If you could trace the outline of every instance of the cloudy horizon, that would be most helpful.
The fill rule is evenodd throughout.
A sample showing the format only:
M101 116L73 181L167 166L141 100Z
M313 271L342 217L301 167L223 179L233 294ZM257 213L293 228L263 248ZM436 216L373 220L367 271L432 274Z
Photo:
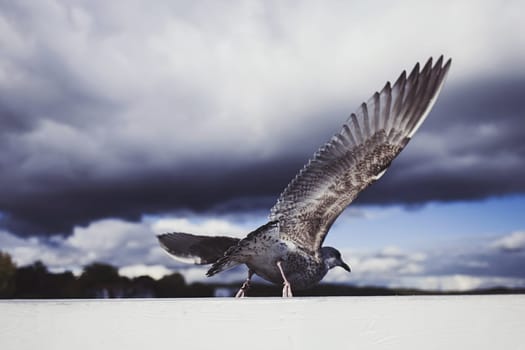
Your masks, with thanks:
M181 230L194 233L244 235L264 223L269 209L282 190L318 147L329 139L361 102L416 63L443 55L454 60L443 90L426 122L384 176L345 211L326 240L347 254L354 271L348 276L334 270L325 280L445 289L490 286L525 286L525 275L518 267L525 262L525 130L525 38L521 30L525 6L518 1L442 2L433 4L410 0L394 4L387 1L370 4L351 2L231 2L226 4L207 1L192 4L168 1L150 2L42 0L38 1L0 2L0 228L0 250L9 252L19 265L41 260L53 270L79 270L86 264L100 260L117 265L127 275L146 273L156 277L180 268L189 282L203 279L203 268L183 266L171 261L157 245L154 233ZM242 279L243 270L215 278Z

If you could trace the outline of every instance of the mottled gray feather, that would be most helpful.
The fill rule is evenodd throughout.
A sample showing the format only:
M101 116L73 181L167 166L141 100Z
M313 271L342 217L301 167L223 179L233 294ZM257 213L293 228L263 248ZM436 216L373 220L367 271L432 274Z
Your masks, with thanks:
M285 189L272 209L269 217L269 221L278 221L281 238L293 241L300 246L314 253L319 254L321 246L328 231L335 220L346 207L356 198L358 194L381 176L386 170L394 158L400 153L427 115L439 93L450 65L450 59L444 64L441 56L433 67L430 58L421 71L418 63L407 78L404 71L391 88L389 81L380 92L376 92L367 103L363 103L357 111L351 114L341 131L315 153L313 157Z

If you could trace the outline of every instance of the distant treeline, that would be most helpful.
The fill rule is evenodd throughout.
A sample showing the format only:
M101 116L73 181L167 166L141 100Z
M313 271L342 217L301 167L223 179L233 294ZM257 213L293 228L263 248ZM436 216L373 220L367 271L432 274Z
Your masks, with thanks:
M205 297L214 295L214 287L198 283L187 285L181 273L174 273L157 280L147 276L142 276L131 279L120 275L117 268L108 264L96 262L85 266L80 276L75 276L72 272L68 271L61 273L51 273L43 263L39 261L27 266L17 267L8 254L0 252L0 298L20 299L43 298L129 298L152 297Z
M130 298L199 297L232 296L240 285L236 284L207 284L199 283L187 284L183 276L176 272L157 280L147 276L142 276L131 279L120 275L116 267L103 263L96 262L85 266L81 275L77 277L71 272L51 273L42 262L36 262L28 266L16 267L11 258L8 254L0 252L0 298L9 299L44 299L77 298ZM363 296L386 295L418 295L441 294L496 294L525 293L525 289L518 289L497 288L458 293L445 293L406 289L391 289L380 287L362 287L334 284L321 284L311 289L303 291L294 291L296 296ZM265 284L255 284L249 291L249 296L279 296L281 292L281 287Z

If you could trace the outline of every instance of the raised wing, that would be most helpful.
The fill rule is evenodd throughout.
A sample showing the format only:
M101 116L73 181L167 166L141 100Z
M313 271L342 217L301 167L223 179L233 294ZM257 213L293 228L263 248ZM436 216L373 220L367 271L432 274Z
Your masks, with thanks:
M157 237L162 248L167 252L175 259L186 263L203 264L210 264L215 262L224 255L225 252L231 247L237 244L241 240L237 238L218 236L214 237L204 236L200 236L184 233L175 232L177 233L169 233L158 235Z
M419 62L407 78L405 70L391 88L389 81L380 92L376 92L367 103L363 103L355 113L351 114L340 132L318 150L311 159L285 189L272 209L268 219L279 222L280 237L291 240L311 252L318 252L330 227L340 214L357 196L364 189L382 176L394 158L399 154L422 123L436 100L450 66L450 59L443 65L442 55L433 67L431 57L420 72Z

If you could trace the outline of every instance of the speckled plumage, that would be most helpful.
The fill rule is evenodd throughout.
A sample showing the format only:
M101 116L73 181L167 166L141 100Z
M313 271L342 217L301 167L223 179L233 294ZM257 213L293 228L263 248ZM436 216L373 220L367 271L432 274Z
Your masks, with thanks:
M269 281L279 284L283 282L280 272L276 265L277 261L282 261L285 274L295 289L302 289L307 288L320 281L327 272L329 268L320 257L304 249L291 240L284 240L280 238L279 223L274 221L260 227L227 251L224 256L214 263L206 275L210 276L241 263L246 264L250 270L254 271L258 275Z
M392 87L389 81L381 91L376 93L354 113L352 113L339 132L323 145L284 190L270 212L269 221L226 250L223 256L213 263L206 275L210 276L240 264L246 264L252 272L274 283L288 282L296 289L307 288L319 282L331 267L339 266L349 269L335 248L321 246L332 224L345 208L367 187L381 177L394 159L404 148L426 117L438 95L450 66L450 59L443 65L443 56L434 64L430 58L421 71L418 63L407 77L404 71ZM278 261L283 271L278 268ZM205 243L212 244L212 240Z

